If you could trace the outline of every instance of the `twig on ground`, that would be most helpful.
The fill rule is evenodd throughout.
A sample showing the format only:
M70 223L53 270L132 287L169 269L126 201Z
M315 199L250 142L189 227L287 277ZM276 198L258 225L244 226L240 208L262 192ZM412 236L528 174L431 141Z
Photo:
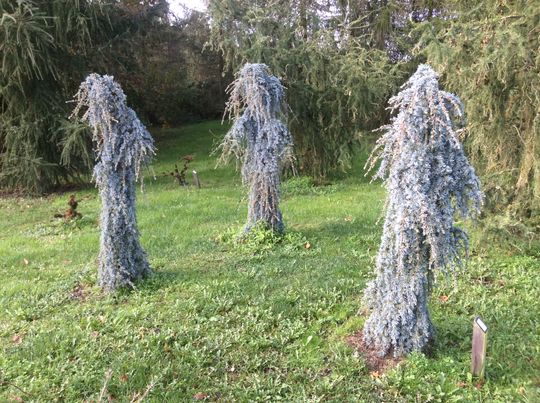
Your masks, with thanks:
M105 376L105 380L102 388L97 402L100 403L102 402L104 397L107 392L107 387L112 375L112 369L108 369Z

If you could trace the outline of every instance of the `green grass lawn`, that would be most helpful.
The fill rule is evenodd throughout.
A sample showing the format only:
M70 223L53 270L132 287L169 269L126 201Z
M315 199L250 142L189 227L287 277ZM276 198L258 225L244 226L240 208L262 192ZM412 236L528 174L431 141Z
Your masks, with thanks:
M457 279L442 277L431 298L431 312L438 334L434 356L414 354L383 375L369 372L362 359L345 340L361 328L365 318L359 314L363 289L371 276L381 230L380 216L385 194L379 183L369 184L357 163L349 176L341 175L328 186L312 187L308 181L295 179L285 183L282 207L290 238L257 254L216 240L241 228L246 215L244 191L234 167L214 169L215 158L208 154L225 129L217 121L154 132L159 150L153 168L157 179L147 172L144 193L138 195L139 230L155 274L133 291L104 296L96 285L96 260L99 244L98 220L100 204L96 191L91 185L76 192L83 218L72 224L52 217L66 209L69 193L40 198L0 198L0 401L98 401L102 392L102 400L128 401L146 392L146 400L178 402L204 398L210 401L419 401L540 401L540 288L538 251L514 253L489 245L475 229L471 263ZM472 318L480 314L490 328L486 382L482 385L469 377ZM199 172L203 189L180 188L167 173L184 154L196 155L191 167Z

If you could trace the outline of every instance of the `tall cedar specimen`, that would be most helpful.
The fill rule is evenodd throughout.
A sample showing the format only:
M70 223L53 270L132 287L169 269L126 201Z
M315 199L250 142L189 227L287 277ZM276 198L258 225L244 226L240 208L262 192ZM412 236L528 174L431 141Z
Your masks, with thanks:
M292 158L292 138L284 122L286 112L285 93L279 79L271 75L267 66L263 64L246 64L239 72L236 79L230 86L230 97L226 110L234 121L233 126L226 135L221 145L222 151L222 161L233 155L242 162L242 180L249 188L247 231L260 222L276 232L282 232L284 228L281 212L279 208L279 189L282 164L285 160Z
M399 112L390 125L383 127L385 133L378 141L369 163L371 168L378 160L381 164L374 178L383 178L388 192L384 229L376 264L376 278L369 285L365 293L365 302L372 312L364 327L364 341L382 355L391 354L398 357L413 351L424 349L433 338L435 331L428 314L427 299L435 271L449 271L457 267L468 248L467 234L455 225L455 217L474 217L479 213L483 198L478 178L463 152L457 128L464 123L463 105L456 95L439 90L437 74L427 65L420 65L416 72L403 87L402 91L389 100L390 108Z
M94 178L98 187L102 202L101 223L101 240L99 258L99 284L107 290L111 291L124 286L132 287L134 281L151 273L146 255L139 242L139 234L136 221L135 184L140 175L141 165L148 163L154 152L154 143L152 137L136 116L135 112L126 105L126 98L121 88L114 80L112 76L91 74L81 84L76 97L77 104L73 115L78 115L82 109L87 108L81 119L88 123L93 131L93 140L97 154L97 163L94 169Z

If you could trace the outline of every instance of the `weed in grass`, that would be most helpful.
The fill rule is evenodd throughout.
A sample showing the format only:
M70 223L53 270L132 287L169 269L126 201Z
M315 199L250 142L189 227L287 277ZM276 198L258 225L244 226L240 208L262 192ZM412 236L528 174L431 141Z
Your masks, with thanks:
M335 184L317 185L312 178L304 176L293 176L282 183L281 188L281 192L285 197L303 195L328 195L337 192L339 189L339 185Z
M82 217L68 220L62 219L56 219L41 223L36 224L34 228L30 229L26 232L27 235L32 237L41 239L48 236L60 236L64 237L72 235L74 231L81 231L87 229L99 229L96 220L90 218Z
M267 254L278 247L284 254L295 254L302 251L309 251L313 246L302 234L294 231L283 233L276 232L269 228L261 222L251 228L249 232L245 232L236 228L231 228L219 235L215 238L218 243L224 245L227 249L241 254L262 255Z

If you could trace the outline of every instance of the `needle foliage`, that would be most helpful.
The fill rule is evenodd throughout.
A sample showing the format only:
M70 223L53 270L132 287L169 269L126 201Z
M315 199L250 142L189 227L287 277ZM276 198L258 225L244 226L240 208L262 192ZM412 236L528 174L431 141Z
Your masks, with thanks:
M221 145L222 153L222 160L226 160L231 156L235 156L242 164L242 180L249 187L248 214L246 233L259 223L278 233L283 232L284 226L281 212L279 208L279 191L281 170L284 162L292 158L292 138L285 123L286 115L285 91L278 78L271 75L267 66L263 64L246 64L239 72L235 81L230 86L230 96L226 111L234 121L233 125L226 135Z
M470 133L466 146L483 177L488 206L491 211L509 213L513 219L522 218L538 219L540 210L540 0L503 2L492 0L474 1L474 8L469 1L455 0L444 2L445 12L444 17L420 24L416 29L420 34L417 49L441 74L442 80L447 88L458 93L465 99Z
M99 64L113 44L112 37L122 28L111 19L111 8L96 2L85 0L63 1L24 0L18 1L0 0L0 55L2 71L0 78L0 185L39 194L55 185L72 179L87 169L92 161L89 134L81 125L67 120L68 110L66 103L84 75L84 70L91 64Z
M397 357L426 348L433 339L435 331L429 316L427 301L435 271L449 272L460 265L464 253L468 248L468 235L454 223L457 218L474 218L479 214L483 196L478 178L466 157L459 139L459 129L464 122L463 105L457 96L439 89L437 74L428 65L420 65L417 71L407 82L400 93L389 100L390 108L398 112L389 125L382 128L385 132L379 140L369 163L381 162L374 178L382 178L388 192L384 228L376 264L376 277L368 286L365 293L365 301L371 313L364 327L364 341L378 351L380 355L392 354Z
M120 287L132 287L135 281L150 274L151 270L144 251L140 245L136 217L135 194L135 182L139 178L141 166L148 163L154 152L153 139L131 108L127 107L125 94L111 76L102 76L91 73L81 85L77 94L74 115L79 115L82 109L86 109L80 118L92 128L97 163L94 168L94 176L102 202L102 208L100 221L101 231L99 262L99 284L107 290L112 291Z
M370 40L352 34L355 29L351 21L352 15L348 6L336 1L325 2L300 0L291 1L211 0L209 4L210 22L212 27L210 44L224 55L226 70L236 70L247 62L265 63L280 78L287 89L288 99L291 110L289 127L294 138L299 171L318 179L337 169L348 169L353 151L358 146L359 132L376 128L383 122L385 103L404 78L404 65L394 64L386 50L369 45Z

